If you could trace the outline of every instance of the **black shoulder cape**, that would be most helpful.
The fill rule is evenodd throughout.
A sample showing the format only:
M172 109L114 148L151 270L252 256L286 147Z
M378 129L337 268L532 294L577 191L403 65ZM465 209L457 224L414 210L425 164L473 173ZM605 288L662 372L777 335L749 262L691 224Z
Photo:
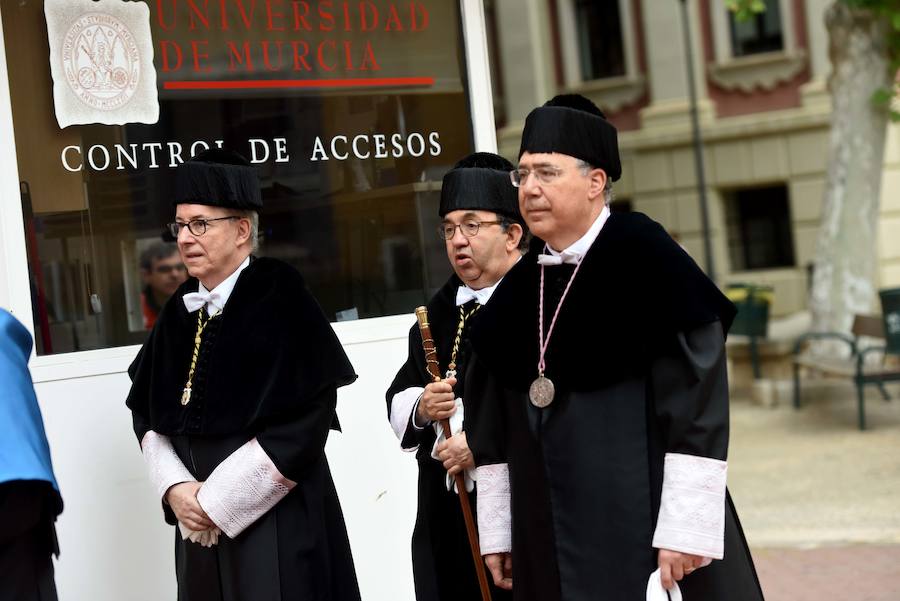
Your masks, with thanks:
M125 404L143 421L144 428L164 434L224 435L264 426L269 420L289 416L328 387L339 387L354 382L357 376L327 319L298 272L286 263L270 258L254 259L241 273L223 312L212 319L204 332L191 403L182 407L180 400L189 369L197 324L197 312L188 313L181 299L184 294L198 290L198 281L192 277L180 287L163 309L149 337L128 370L133 384Z
M689 256L658 223L641 213L616 213L610 216L583 260L557 320L546 355L546 374L559 390L586 391L642 373L672 335L719 319L726 333L737 310ZM473 328L471 339L479 359L507 386L524 392L538 375L538 308L540 285L540 266L535 262L545 243L535 238L521 268L508 273ZM557 289L557 294L545 300L543 328L546 332L571 269L566 266L545 267L545 290Z

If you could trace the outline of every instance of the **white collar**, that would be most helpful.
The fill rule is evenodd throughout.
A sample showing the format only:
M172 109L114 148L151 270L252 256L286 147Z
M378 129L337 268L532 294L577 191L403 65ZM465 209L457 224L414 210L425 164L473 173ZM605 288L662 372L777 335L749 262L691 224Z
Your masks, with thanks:
M210 311L210 317L223 309L235 286L240 274L250 263L249 255L238 267L235 271L211 291L206 289L206 287L199 281L198 290L199 293L205 295L217 294L219 308L215 311Z
M562 251L556 251L547 244L545 249L553 256L563 256L571 259L564 262L578 263L588 251L596 239L611 213L608 205L604 205L599 216L595 220L586 233L574 243Z

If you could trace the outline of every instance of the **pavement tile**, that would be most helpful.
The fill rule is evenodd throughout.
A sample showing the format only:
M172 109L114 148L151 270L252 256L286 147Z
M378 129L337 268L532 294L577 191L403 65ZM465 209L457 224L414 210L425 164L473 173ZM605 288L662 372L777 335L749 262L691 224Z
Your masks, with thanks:
M827 547L812 549L755 549L753 553L766 601L899 601L900 595L900 545L856 545Z
M861 432L856 429L856 403L854 389L845 383L811 383L805 386L802 409L796 411L784 395L776 407L761 407L737 396L732 399L728 484L751 549L767 601L900 601L900 387L889 386L893 400L885 402L873 388L867 396L868 431Z

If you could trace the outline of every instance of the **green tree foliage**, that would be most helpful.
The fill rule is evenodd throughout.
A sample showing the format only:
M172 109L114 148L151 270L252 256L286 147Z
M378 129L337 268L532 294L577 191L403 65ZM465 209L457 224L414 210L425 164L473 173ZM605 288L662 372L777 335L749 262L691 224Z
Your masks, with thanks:
M740 21L746 20L757 14L764 12L766 7L764 0L725 0L727 8L735 14L736 18Z

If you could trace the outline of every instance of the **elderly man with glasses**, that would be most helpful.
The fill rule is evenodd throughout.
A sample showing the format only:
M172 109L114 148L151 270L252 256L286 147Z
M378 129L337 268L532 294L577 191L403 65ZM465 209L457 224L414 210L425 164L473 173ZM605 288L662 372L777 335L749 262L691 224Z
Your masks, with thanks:
M438 235L443 239L453 275L428 303L429 319L442 373L447 375L441 382L433 382L427 371L420 330L415 325L409 333L409 355L387 392L388 418L404 450L416 453L419 468L418 489L418 512L412 539L412 556L417 601L447 601L480 599L480 593L460 504L447 473L474 467L464 431L464 407L470 407L466 376L470 357L469 333L480 318L481 310L508 271L519 261L527 241L515 191L507 178L512 165L504 158L488 153L477 153L460 160L443 178ZM454 435L446 442L438 421L449 417ZM494 600L509 598L508 592L493 589Z
M479 528L486 561L497 584L512 589L517 601L633 601L665 598L679 581L689 601L759 601L763 596L725 484L728 431L728 393L724 340L736 309L660 225L640 213L610 213L611 185L621 174L616 129L593 103L580 95L559 96L531 112L525 121L518 166L510 175L518 190L519 207L536 241L517 269L506 276L474 331L470 394L480 400L467 415L468 439L476 460Z
M330 429L339 429L335 411L337 388L353 382L357 376L323 313L296 270L281 261L251 256L257 245L258 210L262 205L257 173L240 154L217 148L200 154L176 170L175 221L169 225L190 277L164 307L150 335L129 370L133 383L127 401L150 477L168 523L176 525L176 570L179 601L222 601L231 599L353 601L360 598L344 521L323 448Z

